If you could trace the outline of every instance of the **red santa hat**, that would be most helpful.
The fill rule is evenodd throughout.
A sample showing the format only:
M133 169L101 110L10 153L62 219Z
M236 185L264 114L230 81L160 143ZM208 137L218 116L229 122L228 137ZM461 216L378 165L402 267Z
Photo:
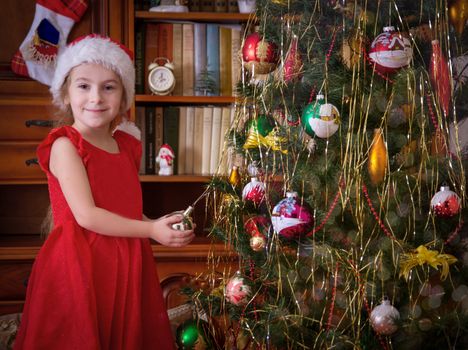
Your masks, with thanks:
M169 151L170 155L173 157L175 157L174 151L173 151L172 147L168 144L163 144L160 149L160 151L164 149L165 150Z
M116 73L120 78L126 93L125 109L128 110L131 106L134 98L135 80L135 71L133 61L133 55L131 51L121 44L107 37L104 37L97 34L92 34L78 38L72 42L59 53L56 67L50 90L53 96L54 102L58 107L65 108L62 95L61 97L62 84L63 85L72 68L84 63L95 63L100 64Z

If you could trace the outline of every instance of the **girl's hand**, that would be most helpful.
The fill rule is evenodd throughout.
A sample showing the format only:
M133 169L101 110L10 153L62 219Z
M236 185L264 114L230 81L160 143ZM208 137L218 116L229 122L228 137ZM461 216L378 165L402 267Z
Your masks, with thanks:
M182 247L188 244L192 241L195 236L194 232L194 228L190 230L182 231L174 230L171 225L180 222L183 220L183 216L179 214L164 216L152 222L153 226L151 238L163 245L173 247Z

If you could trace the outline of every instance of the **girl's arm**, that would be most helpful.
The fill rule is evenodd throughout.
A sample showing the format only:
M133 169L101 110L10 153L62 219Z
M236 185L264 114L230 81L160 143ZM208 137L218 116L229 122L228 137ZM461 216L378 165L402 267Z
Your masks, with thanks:
M85 167L76 149L69 139L65 137L60 137L52 144L49 167L51 172L58 180L65 198L78 224L86 229L105 235L129 237L152 238L164 245L173 246L182 246L188 244L194 237L193 230L185 231L172 230L171 224L182 221L182 215L175 215L164 217L158 220L152 221L145 217L141 220L130 219L96 206L92 194Z

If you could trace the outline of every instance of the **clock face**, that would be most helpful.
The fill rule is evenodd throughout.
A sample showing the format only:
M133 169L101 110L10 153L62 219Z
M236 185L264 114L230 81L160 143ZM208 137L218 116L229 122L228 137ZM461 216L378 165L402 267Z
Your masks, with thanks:
M149 74L149 85L153 93L158 94L164 95L165 94L169 94L172 90L175 84L174 76L171 70L164 66L160 66L153 69Z

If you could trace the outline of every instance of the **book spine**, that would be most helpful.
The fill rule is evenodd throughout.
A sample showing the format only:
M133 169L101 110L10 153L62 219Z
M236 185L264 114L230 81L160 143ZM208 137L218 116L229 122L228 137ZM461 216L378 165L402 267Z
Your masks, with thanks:
M135 32L135 94L145 94L145 23L139 22L136 27Z
M206 60L207 56L206 47L206 23L194 23L194 65L195 91L195 95L200 96L204 94L203 90L198 88L200 80L203 79L202 73L206 68Z
M145 107L145 132L146 138L145 147L146 151L145 164L145 174L155 174L155 107Z
M203 12L213 12L214 10L214 0L200 0L200 10Z
M147 80L148 74L148 67L158 55L158 39L159 23L152 23L148 22L146 24L145 47L145 93L150 94L151 92L149 88L148 79Z
M220 146L220 135L221 129L222 111L222 107L213 107L212 127L211 132L211 145L210 150L211 148L210 167L210 174L215 174L217 171L219 162Z
M183 91L182 88L182 28L182 23L173 23L173 58L174 70L173 70L176 83L173 91L173 95L182 96Z
M239 13L238 0L227 0L227 2L228 12L233 13Z
M171 63L173 59L173 23L160 23L158 39L158 53L159 57L167 58Z
M202 154L202 167L201 171L202 175L210 175L211 146L212 123L213 111L213 107L203 107L203 131Z
M169 144L173 150L176 158L178 154L178 146L179 142L178 138L179 128L179 107L165 107L163 114L164 121L163 122L163 144ZM177 159L174 163L174 174L178 174Z
M204 107L196 107L194 117L194 125L193 148L193 173L198 175L202 173L202 159L203 133L203 127Z
M193 24L187 23L183 23L182 26L183 35L183 39L182 70L183 79L182 80L183 96L192 96L194 93L194 55L194 33Z
M186 146L186 138L187 140L186 134L187 112L187 107L183 106L179 108L179 116L178 139L178 152L176 156L176 160L178 167L178 175L187 174L186 164L185 160Z
M137 106L135 109L135 122L136 126L140 129L141 134L142 154L142 158L140 163L139 172L140 175L144 175L146 172L146 168L145 170L146 164L145 165L146 157L146 144L145 111L145 107L141 106Z
M225 27L219 27L219 50L220 54L219 55L220 59L219 63L220 75L220 96L232 96L232 82L231 71L232 73L231 64L231 49L232 51L231 44L231 28Z
M194 125L195 111L195 107L189 106L186 111L186 128L185 137L186 135L185 146L186 149L185 154L185 166L187 174L194 174L194 170L193 166L194 162Z
M214 11L219 13L223 13L228 12L228 5L227 0L214 0Z
M155 148L155 158L163 143L163 123L164 125L163 118L163 107L159 106L155 106L157 107L154 107L155 111L155 134L154 138Z
M199 12L200 10L200 0L189 0L188 6L189 10L189 12Z
M210 44L206 44L207 52L207 71L212 79L214 83L214 87L212 95L219 96L220 76L220 67L219 54L220 56L219 47L219 26L216 24L208 23L206 30L206 42Z

